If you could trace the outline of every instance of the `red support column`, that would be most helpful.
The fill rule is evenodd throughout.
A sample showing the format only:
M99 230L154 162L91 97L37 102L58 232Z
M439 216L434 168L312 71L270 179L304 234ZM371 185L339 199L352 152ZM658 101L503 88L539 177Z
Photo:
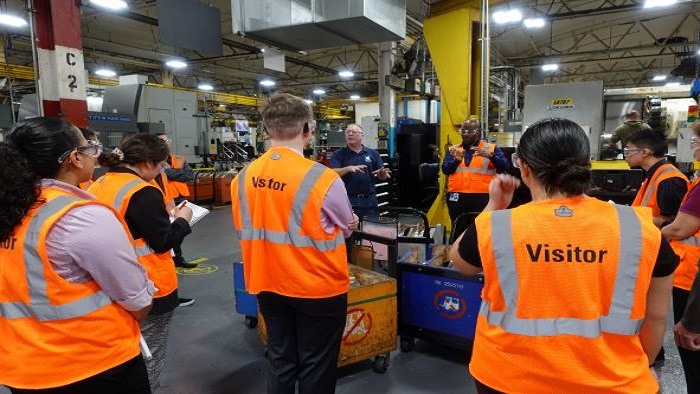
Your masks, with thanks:
M34 14L38 45L39 88L41 94L44 116L62 116L75 125L81 127L88 127L86 93L86 77L84 64L79 1L73 0L52 1L48 0L34 0Z

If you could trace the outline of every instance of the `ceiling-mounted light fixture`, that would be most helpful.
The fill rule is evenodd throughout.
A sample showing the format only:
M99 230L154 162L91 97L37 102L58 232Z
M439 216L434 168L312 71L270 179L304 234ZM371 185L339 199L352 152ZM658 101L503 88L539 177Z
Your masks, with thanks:
M265 79L260 81L260 85L267 87L271 87L276 85L276 82L273 80L269 79Z
M355 75L354 72L348 70L345 70L338 72L338 76L342 77L343 78L349 78L354 76Z
M523 25L527 28L540 28L545 26L545 19L541 18L527 18L523 20Z
M316 95L322 95L326 93L327 92L323 89L319 89L321 88L313 90L313 93Z
M519 22L522 20L522 13L517 9L511 9L509 10L501 11L497 11L492 14L492 18L496 24L505 24Z
M663 7L672 5L678 2L676 1L678 0L646 0L644 3L644 8L648 8Z
M113 70L105 68L100 68L93 73L95 74L104 77L114 77L118 74Z
M119 11L128 8L128 6L126 2L122 0L90 0L90 3L94 4L94 5L112 10Z
M679 82L667 82L665 85L665 87L677 87L681 85L681 83Z
M545 71L555 71L559 69L559 65L554 63L550 64L545 64L542 66L542 70Z
M175 69L182 69L187 67L187 63L181 60L177 59L173 59L166 61L165 65L168 67Z
M353 100L360 100L361 98L361 96L356 94L354 94L350 96L350 99Z
M17 16L12 15L2 13L4 14L0 14L0 25L2 25L12 27L23 27L27 25L28 24L26 20Z
M210 91L214 89L212 85L205 83L201 83L203 84L199 84L198 89L206 91Z
M313 101L309 99L305 99L304 101L308 104L309 104L309 105L313 103Z
M667 77L666 75L655 75L652 80L655 81L664 81L668 78Z

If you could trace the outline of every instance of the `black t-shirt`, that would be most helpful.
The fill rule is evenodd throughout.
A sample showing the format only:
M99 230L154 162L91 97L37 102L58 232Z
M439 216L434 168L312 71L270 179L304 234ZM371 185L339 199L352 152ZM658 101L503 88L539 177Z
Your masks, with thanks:
M664 277L672 274L679 264L680 259L675 253L666 239L662 237L656 262L652 276L655 277ZM475 225L471 225L466 231L458 246L458 251L460 256L471 265L478 267L482 267L481 255L479 254L477 230Z

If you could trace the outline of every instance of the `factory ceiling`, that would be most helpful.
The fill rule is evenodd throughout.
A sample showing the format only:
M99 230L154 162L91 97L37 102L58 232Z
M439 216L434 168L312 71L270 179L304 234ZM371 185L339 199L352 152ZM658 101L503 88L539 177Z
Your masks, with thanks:
M643 0L528 0L508 2L492 2L491 10L520 7L524 17L539 16L547 20L541 29L524 29L521 24L491 26L492 66L511 65L519 69L524 83L552 83L603 80L606 88L634 87L659 85L651 79L657 75L667 75L668 79L688 83L697 75L700 27L700 1L681 1L670 7L643 9ZM215 91L253 96L260 93L259 80L270 77L278 81L275 88L311 98L313 89L322 88L327 92L319 100L347 99L353 94L369 97L378 95L378 54L377 43L303 51L284 50L286 72L264 70L261 49L270 45L239 36L232 29L231 0L208 0L199 2L220 9L223 40L222 55L216 56L172 47L159 42L157 2L153 0L128 0L129 11L111 12L86 3L82 11L85 65L90 72L107 65L119 74L145 74L154 83L164 83L171 79L174 85L193 88L203 82L213 84ZM422 22L440 0L407 0L406 38L397 45L397 71L417 70L410 65L421 59L425 47L422 38ZM32 66L29 30L20 31L4 30L5 63ZM174 55L187 59L190 65L183 71L164 70L163 62ZM26 16L25 1L21 0L0 1L0 8ZM419 61L418 76L431 72L430 61ZM31 90L32 83L14 83L20 95ZM542 72L541 65L554 62L560 66L556 72ZM336 74L342 69L352 69L356 75L345 80Z

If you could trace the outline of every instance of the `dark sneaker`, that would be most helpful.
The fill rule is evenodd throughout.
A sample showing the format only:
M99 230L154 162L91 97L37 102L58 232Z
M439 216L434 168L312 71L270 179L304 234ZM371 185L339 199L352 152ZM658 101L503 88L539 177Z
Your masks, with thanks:
M179 306L182 307L190 306L190 305L194 304L195 300L196 299L188 298L179 298Z
M200 264L196 263L193 263L187 262L184 258L180 257L175 257L174 259L175 265L176 267L187 268L194 268L198 266Z

